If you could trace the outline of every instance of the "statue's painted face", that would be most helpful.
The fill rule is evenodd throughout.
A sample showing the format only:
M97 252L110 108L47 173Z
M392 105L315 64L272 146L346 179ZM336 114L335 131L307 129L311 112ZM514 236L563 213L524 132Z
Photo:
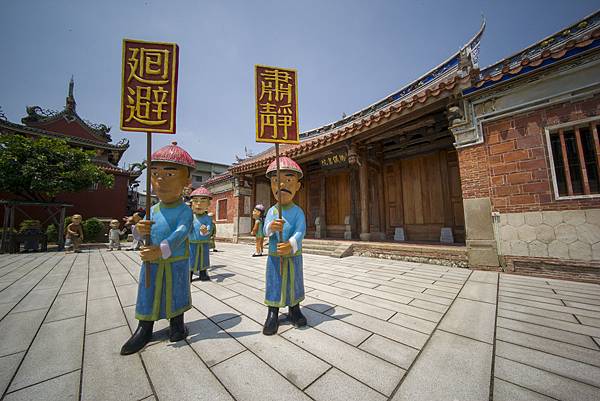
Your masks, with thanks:
M181 199L183 189L190 184L191 180L188 167L164 162L152 162L150 171L152 187L159 200L165 203L173 203Z
M207 212L211 202L211 199L207 197L199 196L194 196L191 201L192 209L195 214L200 214L205 213Z
M252 216L254 219L258 219L260 217L261 213L261 211L257 209L253 209L252 214Z
M301 183L298 176L294 171L284 170L280 172L281 179L281 183L279 183L277 178L277 174L273 174L270 178L271 182L271 186L272 192L276 199L278 199L279 191L281 194L280 202L282 205L286 205L292 202L295 195L300 189Z
M191 186L186 186L183 190L182 195L185 196L190 196L193 190Z
M110 227L114 229L118 229L120 224L118 220L112 220L110 223Z
M75 223L77 225L81 224L82 220L82 216L80 215L73 215L71 219L72 223Z

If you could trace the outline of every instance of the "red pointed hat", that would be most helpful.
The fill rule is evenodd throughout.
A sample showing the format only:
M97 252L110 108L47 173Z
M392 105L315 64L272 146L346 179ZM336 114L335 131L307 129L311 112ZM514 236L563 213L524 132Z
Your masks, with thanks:
M209 190L204 187L201 186L193 191L190 195L190 197L194 197L198 196L199 197L207 197L211 199L212 199L212 194Z
M295 161L288 157L279 157L280 170L293 171L299 174L299 178L303 178L303 173L301 168ZM276 159L272 161L267 169L266 174L267 177L270 177L271 175L276 173L277 166L276 163Z
M154 162L163 162L175 164L185 166L190 168L195 169L196 165L194 160L187 151L177 145L177 142L173 141L171 144L161 148L153 153L151 156L151 160Z

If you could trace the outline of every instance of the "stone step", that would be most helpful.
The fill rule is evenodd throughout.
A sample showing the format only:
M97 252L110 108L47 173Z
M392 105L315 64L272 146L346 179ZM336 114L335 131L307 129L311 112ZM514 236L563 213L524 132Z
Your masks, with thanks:
M309 254L313 254L325 256L331 256L332 252L330 251L315 249L304 249L303 247L303 252Z

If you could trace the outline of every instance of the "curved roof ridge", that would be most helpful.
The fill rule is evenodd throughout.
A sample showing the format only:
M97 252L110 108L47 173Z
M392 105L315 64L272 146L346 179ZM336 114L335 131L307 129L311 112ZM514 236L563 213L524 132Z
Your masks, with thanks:
M546 49L551 50L559 47L569 40L580 37L596 29L600 23L600 10L598 10L560 29L535 42L528 46L481 69L478 80L482 80L487 76L491 76L501 72L502 68L505 64L513 64L521 61L522 57L532 58L540 54ZM561 36L560 40L556 40L557 36ZM580 26L585 22L587 23L583 26Z
M481 38L485 30L486 24L485 16L483 17L480 27L476 34L457 51L441 63L426 72L414 80L398 89L387 96L357 111L351 115L324 125L300 133L300 139L307 139L328 132L332 129L342 127L353 122L356 118L365 116L379 110L385 106L395 103L405 98L416 90L430 86L445 77L458 68L461 52L468 50L474 55L472 57L474 65L476 65L478 56L478 49Z

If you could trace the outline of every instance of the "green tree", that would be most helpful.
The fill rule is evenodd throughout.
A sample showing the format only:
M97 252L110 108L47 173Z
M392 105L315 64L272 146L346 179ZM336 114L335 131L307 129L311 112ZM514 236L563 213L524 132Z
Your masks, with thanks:
M65 140L54 138L46 138L30 139L21 135L7 134L1 134L0 140L0 192L9 192L30 200L46 200L54 198L57 194L67 192L77 192L88 188L95 184L111 188L115 179L112 175L105 172L91 161L95 153L70 146Z

